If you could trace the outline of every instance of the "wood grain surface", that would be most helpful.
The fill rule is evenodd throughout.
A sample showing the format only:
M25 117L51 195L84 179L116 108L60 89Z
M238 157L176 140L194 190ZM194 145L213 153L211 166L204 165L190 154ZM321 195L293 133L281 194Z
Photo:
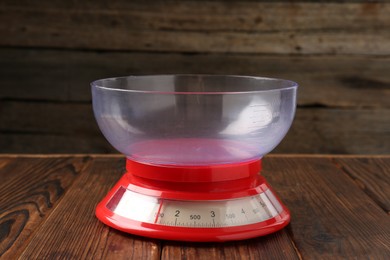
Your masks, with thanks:
M66 191L72 184L74 180L82 170L88 162L88 158L84 157L72 158L68 157L60 158L11 158L0 158L0 255L7 259L14 259L26 246L25 242L30 239L31 233L46 220L48 213L52 211L56 204L64 195Z
M346 108L389 108L390 90L390 57L386 56L374 57L370 56L322 55L315 56L311 55L302 56L222 54L215 53L203 54L119 52L67 51L61 50L2 48L0 52L0 85L0 99L6 100L66 102L83 103L91 101L90 83L94 80L106 77L147 74L183 74L188 73L248 75L283 78L293 80L299 83L298 98L298 106L316 106Z
M1 1L0 10L1 14L0 19L0 46L45 47L111 50L202 52L223 52L291 54L362 54L386 55L390 53L388 47L390 41L389 33L390 19L388 15L390 11L390 3L346 1L348 2L322 2L306 1L290 2L218 1L156 1L146 4L141 1L116 1L112 3L104 1L67 2L59 1L40 1L39 4L28 1L8 1Z
M267 236L244 241L221 243L188 243L156 240L126 234L112 229L99 222L94 216L94 208L96 204L122 175L124 168L124 159L120 156L22 156L4 156L0 157L0 258L13 259L19 257L23 259L69 258L86 259L214 259L218 258L235 259L357 259L365 258L374 259L386 259L390 257L390 219L384 203L390 200L387 183L390 161L390 156L361 157L272 155L265 157L263 164L263 174L275 189L292 213L292 220L289 226L279 232Z
M390 146L389 128L390 112L389 107L390 91L390 80L388 72L390 68L389 57L336 56L312 56L292 57L269 55L207 54L185 55L187 54L93 52L19 49L0 49L0 64L3 69L0 72L0 88L0 152L17 153L111 153L116 152L106 141L98 129L92 114L90 87L89 83L94 79L116 75L180 73L215 73L278 76L298 81L300 85L298 92L298 108L295 121L287 136L274 152L281 153L329 153L352 154L387 154Z
M0 126L0 153L112 153L117 152L104 140L92 116L90 82L100 78L130 75L191 73L252 75L290 79L299 83L297 119L285 140L274 153L389 154L390 88L390 29L390 4L386 1L314 1L310 0L292 1L279 0L275 1L168 0L147 2L141 1L75 1L43 0L38 3L25 0L2 0L0 4Z
M299 83L297 117L288 136L274 152L283 153L389 154L390 84L390 48L390 3L383 1L274 1L232 1L210 0L206 1L176 0L147 2L141 1L50 1L2 0L0 4L0 126L0 153L116 153L97 128L92 116L90 82L100 78L130 75L195 73L252 75L290 79Z
M141 238L132 238L127 239L117 232L97 221L94 215L94 210L102 195L106 193L114 184L123 173L124 160L122 158L118 159L106 158L99 158L94 160L85 169L84 174L80 175L75 181L71 189L66 193L66 200L60 201L56 209L37 230L30 239L29 243L21 255L21 258L28 259L49 259L53 258L86 259L159 259L159 242L155 242Z
M390 190L390 161L385 159L379 158L375 159L365 158L338 158L333 161L354 180L359 187L385 211L390 215L390 202L389 198Z
M357 259L361 258L376 259L385 259L390 257L390 217L379 205L362 191L350 177L332 162L331 157L325 158L273 158L271 156L263 160L264 169L263 174L278 193L292 213L291 228L291 234L297 248L304 259ZM348 161L363 177L371 174L363 169L354 165L352 161ZM385 195L386 200L390 200L390 192ZM381 182L380 178L373 178L375 182ZM388 167L384 165L383 171L389 171ZM389 161L389 157L383 160ZM382 165L378 159L377 163Z
M0 138L0 145L10 153L49 153L53 150L57 152L68 153L76 152L81 153L87 153L91 150L101 153L116 152L104 138L96 124L90 104L44 102L46 103L3 101L0 105ZM353 109L298 108L293 124L287 135L273 153L324 153L347 154L385 154L389 152L390 140L388 129L390 122L390 109L361 109L357 112Z

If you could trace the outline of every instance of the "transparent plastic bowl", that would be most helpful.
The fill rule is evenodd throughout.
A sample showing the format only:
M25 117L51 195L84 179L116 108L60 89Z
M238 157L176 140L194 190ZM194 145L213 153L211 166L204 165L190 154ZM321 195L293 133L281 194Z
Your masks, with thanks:
M109 142L129 159L144 163L164 165L186 165L190 166L237 163L258 159L272 150L283 138L291 125L295 113L297 84L293 81L260 77L209 75L157 75L153 76L134 76L103 79L92 82L93 110L100 129Z

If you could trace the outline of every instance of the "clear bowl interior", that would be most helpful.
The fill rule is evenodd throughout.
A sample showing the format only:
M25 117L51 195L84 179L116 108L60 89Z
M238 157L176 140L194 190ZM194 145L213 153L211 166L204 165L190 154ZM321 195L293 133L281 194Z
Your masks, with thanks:
M286 80L256 77L207 75L157 75L155 76L136 76L102 79L92 83L93 110L100 129L111 144L130 159L145 163L165 165L206 165L236 163L258 159L273 149L283 138L291 125L295 112L297 83Z

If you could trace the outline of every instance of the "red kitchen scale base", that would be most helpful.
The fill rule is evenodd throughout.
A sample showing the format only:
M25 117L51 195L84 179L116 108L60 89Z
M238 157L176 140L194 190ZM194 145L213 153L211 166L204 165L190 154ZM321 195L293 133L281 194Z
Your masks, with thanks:
M111 227L129 233L147 237L170 240L206 242L211 241L224 241L248 239L269 234L279 230L286 226L290 220L290 215L288 210L276 195L270 186L259 173L261 169L261 160L231 164L204 166L168 166L145 164L127 159L126 165L127 171L96 208L96 215L99 220Z

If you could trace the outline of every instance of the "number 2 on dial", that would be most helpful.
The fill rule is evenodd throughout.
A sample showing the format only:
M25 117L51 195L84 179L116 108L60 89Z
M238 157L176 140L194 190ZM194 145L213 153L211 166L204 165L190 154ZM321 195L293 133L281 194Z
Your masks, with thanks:
M179 217L180 211L181 210L176 210L175 213L175 217Z

